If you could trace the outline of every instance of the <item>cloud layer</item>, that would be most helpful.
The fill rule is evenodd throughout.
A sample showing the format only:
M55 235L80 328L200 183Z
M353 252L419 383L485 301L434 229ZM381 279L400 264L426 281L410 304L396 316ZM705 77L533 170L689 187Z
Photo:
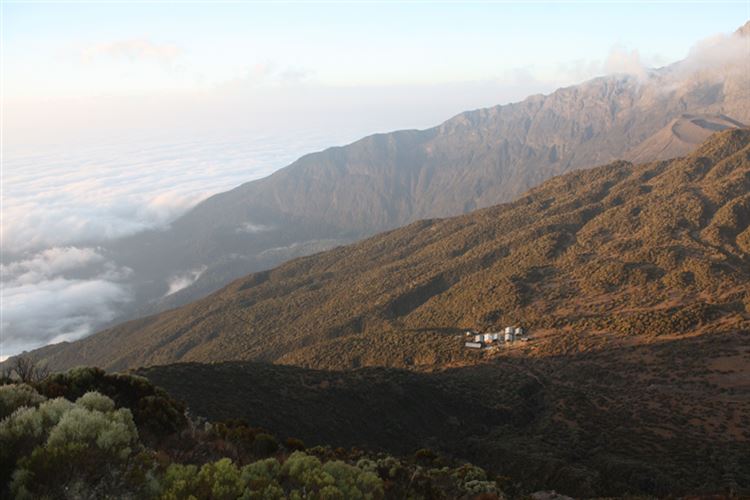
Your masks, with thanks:
M52 343L76 339L91 333L97 327L114 318L118 307L130 299L129 291L125 282L130 272L127 268L118 267L108 261L95 248L54 247L32 255L28 258L0 266L2 294L2 314L0 344L0 357Z
M330 144L331 140L312 135L272 137L258 135L253 137L206 139L184 143L173 141L153 145L143 142L126 146L110 145L82 148L72 147L43 154L8 154L3 166L4 195L2 201L3 221L1 229L4 259L0 268L2 300L0 334L0 357L60 341L78 339L95 331L114 319L131 298L128 269L117 266L95 247L98 242L167 224L207 196L234 187L243 182L267 175L307 152ZM174 277L169 284L171 294L187 286L200 276L201 268ZM246 231L262 231L262 226L247 226Z
M4 250L16 253L55 246L85 243L92 244L166 224L211 194L229 189L241 183L267 175L305 153L330 144L328 140L313 136L281 138L258 137L183 144L177 143L155 146L113 146L75 150L71 153L56 153L7 156L4 162L3 179L4 183L2 239Z

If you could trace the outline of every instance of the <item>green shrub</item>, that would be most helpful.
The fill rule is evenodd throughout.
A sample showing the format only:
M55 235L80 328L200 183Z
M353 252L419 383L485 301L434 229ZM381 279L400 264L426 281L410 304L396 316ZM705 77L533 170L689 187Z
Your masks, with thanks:
M335 486L342 494L344 499L364 499L381 498L383 495L383 489L382 482L376 474L345 463L341 461L329 461L323 465L322 470L334 478Z
M40 393L49 397L64 397L70 400L75 400L90 392L95 391L111 399L117 408L129 408L144 444L154 445L168 437L179 433L188 427L184 405L174 400L163 390L155 386L144 377L126 374L109 374L99 368L79 367L64 373L52 375L37 385Z
M127 458L132 451L132 446L136 444L138 435L129 409L120 409L116 411L105 412L90 410L84 407L78 407L72 409L63 415L59 422L50 432L47 442L48 447L62 446L67 443L79 443L91 447L95 447L111 453L122 459Z
M299 439L295 438L287 438L284 444L286 449L289 451L305 451L305 446L303 441Z
M4 419L17 409L24 406L36 406L47 399L38 393L34 388L26 384L9 384L0 386L0 420Z
M280 463L274 458L269 458L263 460L257 461L242 468L241 475L243 482L251 489L258 490L274 481L277 477L280 471L281 467Z
M198 475L198 480L199 486L197 491L206 494L205 498L210 498L216 500L234 500L240 496L244 489L244 485L242 481L240 472L230 458L224 458L212 463L207 463L202 466Z
M261 433L255 436L252 447L255 454L260 457L267 457L277 452L279 447L277 441L271 434Z
M15 498L61 498L70 497L70 491L78 491L77 496L96 497L98 492L105 491L109 494L119 492L124 495L131 490L133 485L127 484L128 460L138 442L138 433L130 411L124 408L116 410L112 400L98 393L88 392L78 399L75 404L61 398L41 403L38 408L21 408L0 424L0 435L3 442L13 441L17 464L11 484L11 492ZM21 452L35 445L31 454Z
M160 490L159 498L163 500L176 500L187 499L197 490L198 482L198 468L194 465L185 465L177 463L173 463L168 466L160 482Z
M19 459L30 454L34 448L44 443L51 428L58 423L64 413L74 407L73 403L62 398L42 402L37 408L31 407L21 407L0 422L0 480L3 484L7 484L13 471L16 467Z
M338 460L323 463L317 458L301 452L294 452L282 466L280 474L290 485L290 498L295 498L300 491L309 492L317 492L318 498L341 499L371 499L383 497L383 483L376 474Z
M76 400L76 405L92 411L105 412L110 412L114 411L115 406L113 401L109 398L96 392L91 391L86 393Z

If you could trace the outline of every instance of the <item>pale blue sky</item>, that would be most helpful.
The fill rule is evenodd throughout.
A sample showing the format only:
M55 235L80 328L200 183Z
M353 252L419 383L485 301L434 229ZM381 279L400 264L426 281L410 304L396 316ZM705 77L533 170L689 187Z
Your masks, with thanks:
M141 2L35 3L5 1L3 25L3 78L8 131L23 129L39 135L40 116L75 130L78 119L102 129L102 108L121 117L116 126L141 118L136 109L159 112L160 128L170 127L168 118L194 108L194 117L177 121L197 122L196 116L217 115L217 120L234 122L223 108L243 112L243 121L268 126L271 115L280 124L298 117L284 113L291 107L307 115L329 109L332 114L353 110L354 102L371 104L356 113L379 113L411 106L431 109L404 117L403 126L426 126L468 107L491 106L578 82L619 68L607 64L615 50L627 61L654 67L683 58L696 41L721 33L729 33L750 18L750 2L658 3L514 3L362 2L220 3ZM374 127L400 126L390 119L372 123Z
M447 82L495 78L514 68L537 68L542 75L551 76L557 64L602 59L615 43L640 52L642 56L664 62L680 59L695 40L735 29L747 19L750 2L662 3L517 3L313 3L174 3L146 4L120 3L29 4L8 2L5 8L6 82L12 91L27 93L61 91L48 86L51 68L69 92L100 84L121 89L158 87L183 88L187 78L190 86L218 82L242 75L249 66L269 63L322 83L342 85ZM104 61L81 61L81 52L92 46L134 39L175 48L173 75L166 76L145 65L133 69L138 78L127 86L107 79L89 80L92 74L105 69Z

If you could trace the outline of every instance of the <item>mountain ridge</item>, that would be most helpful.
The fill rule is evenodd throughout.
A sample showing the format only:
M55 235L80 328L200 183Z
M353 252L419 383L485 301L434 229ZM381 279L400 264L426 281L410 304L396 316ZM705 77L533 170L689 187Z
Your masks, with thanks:
M539 338L529 349L545 355L565 352L567 342L579 349L719 329L747 324L750 305L746 285L750 268L750 130L734 130L717 133L689 157L634 166L622 161L553 178L515 201L453 218L424 220L353 244L295 260L274 269L247 276L198 302L125 324L65 346L51 346L45 355L55 368L87 363L115 369L184 361L262 360L320 368L343 369L360 366L433 367L476 362L475 355L462 348L455 335L467 328L498 328L509 322L534 328Z

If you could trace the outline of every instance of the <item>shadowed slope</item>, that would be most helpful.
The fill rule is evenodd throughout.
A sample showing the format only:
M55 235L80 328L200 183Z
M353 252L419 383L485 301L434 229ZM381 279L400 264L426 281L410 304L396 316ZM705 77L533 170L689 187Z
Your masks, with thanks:
M424 374L395 369L367 368L350 371L323 371L256 363L184 364L152 367L139 372L186 401L194 413L212 418L240 418L272 430L279 436L295 436L309 445L324 443L410 454L425 446L481 465L493 472L520 480L527 489L551 488L579 497L648 493L657 495L695 493L750 493L750 459L746 452L750 434L750 330L672 339L659 339L646 344L546 357L502 356L486 364Z

